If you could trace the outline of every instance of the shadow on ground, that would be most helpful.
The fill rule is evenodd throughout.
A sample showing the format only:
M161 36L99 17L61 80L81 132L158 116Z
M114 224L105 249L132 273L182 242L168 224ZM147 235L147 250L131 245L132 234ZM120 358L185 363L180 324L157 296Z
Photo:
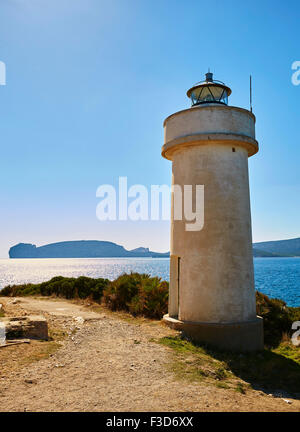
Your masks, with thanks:
M298 361L292 358L286 356L282 353L267 349L259 353L245 354L240 354L224 352L209 349L208 351L212 357L225 363L236 376L249 383L252 388L261 390L267 393L282 393L282 396L287 395L300 398L300 366L299 362L300 358L300 350L294 354L298 357ZM293 348L286 347L288 354L292 356ZM284 350L284 347L278 348Z
M165 337L158 342L162 344L174 349L179 355L176 361L184 362L184 370L188 375L192 368L194 370L189 374L195 377L198 373L199 377L204 376L206 370L216 371L210 375L215 376L218 381L224 383L228 382L237 377L250 384L253 389L264 391L267 394L272 393L282 397L286 396L300 398L300 348L294 346L289 343L284 343L280 345L275 349L264 349L263 351L255 353L237 353L225 351L220 351L205 345L194 343L186 339L179 337ZM195 361L190 361L192 355ZM222 374L217 372L223 370Z

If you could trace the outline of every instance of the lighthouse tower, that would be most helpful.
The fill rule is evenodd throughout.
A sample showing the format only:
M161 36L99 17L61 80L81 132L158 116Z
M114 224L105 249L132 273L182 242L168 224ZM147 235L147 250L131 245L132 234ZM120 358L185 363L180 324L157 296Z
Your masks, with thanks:
M198 83L188 90L187 95L191 100L192 107L175 113L164 120L165 141L162 150L162 156L172 161L172 184L174 188L180 186L183 194L185 185L193 185L192 208L196 207L195 185L204 185L204 221L199 230L187 230L184 216L181 221L174 217L174 193L172 194L170 270L169 314L164 316L164 321L173 328L180 329L188 336L195 340L230 350L247 351L263 349L263 321L256 314L252 245L248 168L248 158L258 152L258 143L255 139L255 117L252 112L238 107L228 106L228 99L232 90L220 81L214 81L212 73L207 73L205 81Z

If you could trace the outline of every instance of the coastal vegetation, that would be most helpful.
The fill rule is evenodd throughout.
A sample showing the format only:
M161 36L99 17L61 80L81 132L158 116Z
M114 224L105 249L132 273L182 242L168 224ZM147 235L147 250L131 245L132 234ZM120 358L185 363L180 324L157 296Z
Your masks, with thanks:
M168 282L164 281L157 277L151 277L146 274L132 273L121 275L115 280L108 284L107 288L103 292L103 299L105 304L112 310L125 310L134 315L143 315L150 318L161 318L163 314L167 313L168 301L168 292L169 286Z
M161 318L163 314L167 313L168 301L168 282L164 281L157 277L152 277L146 274L132 273L128 274L124 274L112 281L101 278L96 279L83 276L76 278L71 278L59 276L55 277L48 281L38 284L8 285L1 292L1 296L54 296L69 299L90 299L99 303L103 303L113 311L120 310L129 311L133 316L142 315L149 318Z
M132 273L123 274L113 281L101 278L96 279L83 276L76 278L71 278L60 276L55 277L48 281L37 284L7 285L1 292L1 296L54 296L69 299L86 299L103 304L113 311L125 311L135 316L143 316L159 320L167 312L168 304L168 293L169 283L157 277L152 277L147 274ZM279 345L283 338L290 339L292 323L300 320L300 308L288 307L284 301L277 299L272 299L260 292L256 292L257 314L264 318L264 336L266 346L273 348Z
M283 300L270 298L266 295L257 291L256 294L256 299L257 315L261 316L264 320L264 336L265 344L270 347L277 347L283 339L290 339L292 330L291 328L294 321L300 321L300 307L289 307Z

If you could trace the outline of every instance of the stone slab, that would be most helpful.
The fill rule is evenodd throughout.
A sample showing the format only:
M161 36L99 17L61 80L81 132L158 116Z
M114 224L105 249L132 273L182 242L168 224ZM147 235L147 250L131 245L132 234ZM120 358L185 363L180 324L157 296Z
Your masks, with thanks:
M0 318L0 322L4 324L5 326L6 339L26 338L33 339L37 339L48 340L48 324L46 319L42 316L38 316L30 315L31 316L13 317L8 317Z

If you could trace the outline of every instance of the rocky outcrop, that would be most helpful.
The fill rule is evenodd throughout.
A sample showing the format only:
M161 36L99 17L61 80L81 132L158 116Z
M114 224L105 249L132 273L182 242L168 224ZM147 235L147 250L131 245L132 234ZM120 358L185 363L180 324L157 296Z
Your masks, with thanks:
M10 248L9 253L9 257L12 258L24 257L29 258L35 258L36 256L36 246L32 244L20 243Z

